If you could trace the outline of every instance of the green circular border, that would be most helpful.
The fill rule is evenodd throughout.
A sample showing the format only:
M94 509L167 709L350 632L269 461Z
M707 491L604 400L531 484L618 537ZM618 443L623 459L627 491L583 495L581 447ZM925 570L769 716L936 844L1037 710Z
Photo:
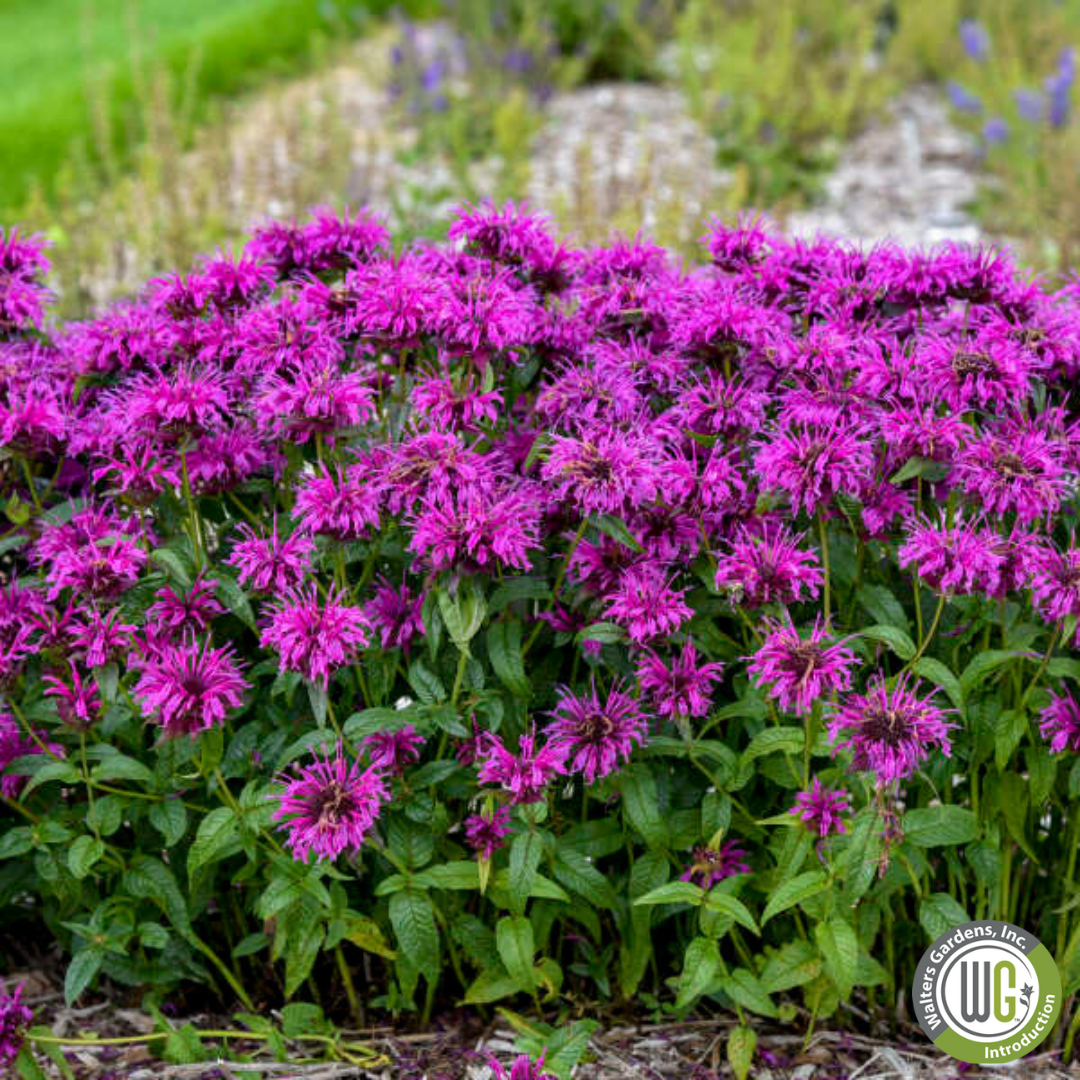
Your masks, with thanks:
M989 1052L1012 1046L1027 1033L1022 1031L1018 1036L1007 1038L997 1043L972 1040L947 1027L945 1031L934 1041L934 1045L943 1052L960 1061L976 1065L995 1065L1017 1061L1031 1053L1055 1028L1063 1007L1061 978L1057 965L1047 948L1041 943L1026 955L1039 976L1040 995L1044 1004L1047 995L1054 995L1054 1004L1051 1016L1040 1033L1016 1050L1010 1050L1000 1056L990 1056ZM1034 1012L1036 1017L1043 1009L1039 1004Z

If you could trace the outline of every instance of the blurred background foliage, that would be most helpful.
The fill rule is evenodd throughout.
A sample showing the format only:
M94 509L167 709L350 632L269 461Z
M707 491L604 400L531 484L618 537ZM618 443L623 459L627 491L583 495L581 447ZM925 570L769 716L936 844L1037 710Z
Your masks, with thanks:
M814 200L844 145L909 85L932 83L976 141L987 179L975 209L988 233L1009 238L1031 259L1060 269L1075 264L1080 237L1080 130L1070 107L1080 4L1073 0L368 0L8 0L0 9L0 217L50 234L63 314L70 315L126 292L149 273L188 263L198 252L233 243L259 215L297 213L310 203L373 200L390 213L399 236L436 234L447 204L462 198L519 197L528 190L531 150L553 98L577 88L612 83L672 87L713 142L725 182L714 209L727 217L749 207L778 216ZM584 196L553 208L564 228L590 235ZM688 234L674 198L656 215L662 243ZM629 192L624 205L635 209L649 194ZM573 167L588 171L591 156L583 152ZM648 169L626 186L650 184Z

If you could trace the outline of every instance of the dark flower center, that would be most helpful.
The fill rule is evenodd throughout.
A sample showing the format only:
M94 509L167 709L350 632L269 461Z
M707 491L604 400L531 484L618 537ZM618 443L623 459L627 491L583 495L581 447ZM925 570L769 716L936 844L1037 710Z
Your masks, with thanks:
M994 366L992 360L986 352L966 351L959 351L954 356L952 362L952 369L957 376L961 376L993 370Z
M615 722L602 710L588 711L577 722L577 733L580 739L593 743L600 743L613 734L615 730Z
M1024 477L1032 475L1022 459L1014 453L1005 452L996 456L994 462L997 471L1007 477Z
M823 653L818 645L810 642L801 642L789 649L782 663L785 672L798 678L799 684L805 684L818 666Z
M311 798L311 814L319 828L332 828L339 825L352 808L353 804L349 791L338 782L332 782Z
M909 718L904 711L887 706L873 705L865 712L863 723L863 731L866 736L876 742L882 743L894 748L900 746L908 734Z
M199 675L191 675L181 680L180 685L185 694L193 698L197 699L201 698L207 688L204 681Z

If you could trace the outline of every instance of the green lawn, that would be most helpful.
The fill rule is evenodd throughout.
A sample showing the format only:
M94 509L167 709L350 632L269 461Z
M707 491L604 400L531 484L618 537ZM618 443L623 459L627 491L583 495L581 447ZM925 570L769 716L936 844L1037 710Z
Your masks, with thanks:
M309 52L310 43L317 32L340 36L356 26L356 11L379 12L391 6L382 0L0 0L0 208L21 206L35 177L48 190L74 142L90 130L92 102L107 102L110 130L123 159L138 111L139 83L132 72L166 66L180 77L193 72L196 116L213 96L232 94L271 72L295 67Z

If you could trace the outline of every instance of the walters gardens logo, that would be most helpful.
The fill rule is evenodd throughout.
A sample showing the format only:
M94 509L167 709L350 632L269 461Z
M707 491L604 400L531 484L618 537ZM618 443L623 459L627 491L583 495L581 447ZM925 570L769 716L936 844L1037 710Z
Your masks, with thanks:
M982 1064L1013 1062L1029 1053L1050 1033L1062 1007L1062 990L1059 972L1051 954L1031 933L1010 923L988 920L965 923L939 936L925 952L916 970L912 991L916 1015L921 1028L940 1050L965 1063Z

